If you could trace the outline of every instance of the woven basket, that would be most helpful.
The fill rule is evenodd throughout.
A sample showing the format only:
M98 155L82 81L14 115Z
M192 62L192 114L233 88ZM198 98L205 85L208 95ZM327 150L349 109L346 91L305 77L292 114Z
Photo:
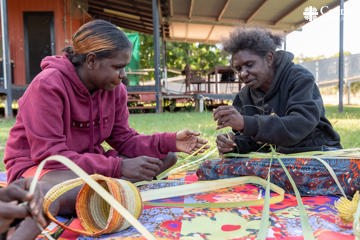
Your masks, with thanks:
M84 183L81 179L74 179L57 185L50 190L46 195L44 199L44 211L49 218L56 223L66 229L88 236L97 236L122 230L127 228L131 225L127 221L100 196L90 187L85 183L78 194L76 204L76 211L80 222L84 230L76 229L72 229L60 222L50 213L49 208L56 198L60 196L64 193ZM111 178L100 175L92 175L91 177L99 183L104 188L125 208L136 218L139 218L143 208L142 200L138 189L130 182L124 180Z
M88 232L95 232L98 234L102 234L120 231L129 227L130 225L120 214L106 203L101 196L94 192L94 190L87 185L84 185L80 191L77 198L76 209L77 215L83 226ZM116 179L97 176L95 179L101 185L112 195L131 213L137 218L139 217L142 211L142 201L139 193L136 187L132 183L120 179Z

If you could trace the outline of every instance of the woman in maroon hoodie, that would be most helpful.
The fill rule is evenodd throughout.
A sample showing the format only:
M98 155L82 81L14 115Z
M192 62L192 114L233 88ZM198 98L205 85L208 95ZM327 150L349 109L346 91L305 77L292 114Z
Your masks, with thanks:
M89 174L99 174L115 178L124 178L132 181L151 180L158 174L175 163L176 158L173 152L180 152L191 153L202 147L207 141L198 137L199 133L188 130L184 130L174 133L156 133L152 135L146 135L140 134L130 127L128 122L129 112L127 106L127 94L125 86L121 82L126 75L125 68L131 57L131 44L125 34L114 25L102 20L95 20L82 25L72 38L72 47L65 48L65 56L51 56L44 58L41 64L42 71L35 77L20 100L16 122L10 132L6 146L4 160L6 167L9 183L19 178L31 176L40 162L48 156L59 154L67 157L73 161ZM42 181L46 186L44 192L48 188L67 179L76 177L65 166L56 162L46 163L42 176ZM68 214L74 213L74 204L67 203L61 208L61 213ZM105 140L114 150L105 151L101 145ZM75 199L75 191L69 199Z

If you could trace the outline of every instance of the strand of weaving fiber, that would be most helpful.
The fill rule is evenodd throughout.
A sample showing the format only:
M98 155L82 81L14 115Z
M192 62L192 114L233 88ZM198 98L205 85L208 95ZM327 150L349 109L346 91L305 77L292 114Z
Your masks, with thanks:
M29 192L34 193L36 185L38 181L41 172L46 162L54 160L60 162L66 166L82 179L96 192L101 196L102 196L105 201L117 211L135 228L146 238L156 240L156 239L143 225L122 206L115 198L111 195L99 184L93 179L83 170L79 167L73 162L67 158L63 156L59 155L55 155L47 158L40 163L37 169L32 182L31 183Z
M270 213L270 174L272 162L272 159L270 159L269 167L267 177L267 183L265 191L264 202L263 210L260 225L260 229L257 236L257 239L261 240L265 240L267 236L269 226L270 222L269 223Z
M354 215L353 230L353 232L355 236L356 240L359 240L360 238L360 201L359 201L356 211Z
M283 189L272 183L269 183L265 180L259 177L255 176L241 176L243 177L238 177L214 180L203 181L199 181L194 183L177 186L168 187L148 190L149 191L140 192L142 200L143 200L145 205L156 206L191 207L202 207L209 208L207 207L220 208L238 207L251 206L261 205L264 203L264 199L251 200L234 202L204 203L175 203L153 202L149 201L186 195L206 192L248 183L253 184L264 186L269 184L269 188L273 191L279 195L270 198L270 203L272 204L280 202L284 199L284 195L285 191ZM153 181L149 183L155 183L160 181Z
M163 179L173 174L179 173L180 172L185 171L191 167L202 162L204 160L211 155L216 152L217 149L215 148L213 149L209 149L209 151L204 155L198 159L194 161L181 165L176 167L170 168L159 174L156 178L159 180ZM198 151L199 151L205 147L207 145L203 145L203 147L199 149L193 154L189 155L188 157L184 159L184 161L198 153Z

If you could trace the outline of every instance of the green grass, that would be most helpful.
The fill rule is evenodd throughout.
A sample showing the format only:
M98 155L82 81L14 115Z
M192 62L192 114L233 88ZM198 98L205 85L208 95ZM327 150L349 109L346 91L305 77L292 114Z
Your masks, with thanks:
M348 106L344 107L343 113L338 113L337 106L326 106L326 114L333 126L339 133L341 138L341 143L344 148L353 148L360 147L360 106Z
M9 131L12 125L14 124L15 120L16 119L8 119L0 118L0 161L0 171L2 171L4 170L4 166L2 161L3 157L6 140L7 140Z
M216 136L219 132L215 131L216 124L214 123L211 112L205 112L201 113L197 112L182 112L170 113L166 112L161 114L132 114L130 117L130 126L137 130L140 133L150 134L155 132L174 131L178 131L185 128L195 130L201 132L203 137L207 139L212 146L215 146L215 140ZM341 137L341 142L344 148L351 148L360 147L360 106L344 106L344 113L338 113L337 106L326 106L327 116L335 128L339 133ZM0 159L3 159L3 153L9 130L14 123L15 119L0 119ZM0 161L0 170L3 170L3 163Z

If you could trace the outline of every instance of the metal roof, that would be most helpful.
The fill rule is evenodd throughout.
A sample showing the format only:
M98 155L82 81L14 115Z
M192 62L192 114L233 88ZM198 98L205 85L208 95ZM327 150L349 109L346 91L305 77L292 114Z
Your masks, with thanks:
M303 13L305 9L310 7L316 8L318 17L335 7L339 5L339 1L335 0L158 0L158 6L160 18L160 34L166 41L182 41L212 43L218 43L236 26L259 26L286 33L291 32L299 28L308 22L304 17ZM152 4L152 0L87 0L87 13L94 18L101 18L112 22L120 27L127 29L149 34L153 34Z

